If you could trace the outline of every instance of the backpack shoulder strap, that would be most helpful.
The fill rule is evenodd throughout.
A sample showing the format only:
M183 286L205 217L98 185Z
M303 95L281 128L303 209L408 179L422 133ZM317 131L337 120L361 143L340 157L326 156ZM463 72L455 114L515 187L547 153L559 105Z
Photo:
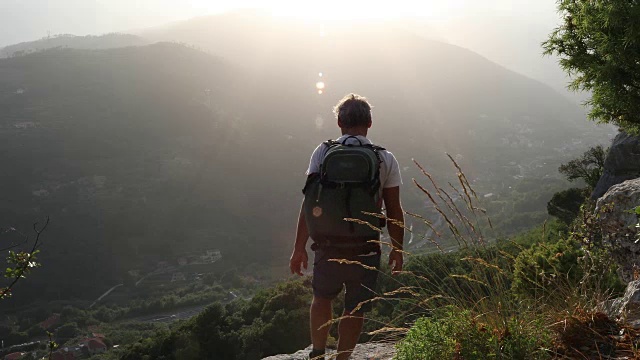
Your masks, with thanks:
M325 149L324 152L321 157L321 166L323 161L324 163L324 159L329 151L331 149L337 146L342 145L340 142L330 139L322 143L325 145Z
M365 147L369 148L373 150L378 160L378 165L380 165L383 161L381 156L380 155L380 151L384 151L387 149L385 148L377 145L371 144L366 144L362 146Z
M341 145L341 143L335 140L331 139L330 139L322 143L329 148L339 145Z

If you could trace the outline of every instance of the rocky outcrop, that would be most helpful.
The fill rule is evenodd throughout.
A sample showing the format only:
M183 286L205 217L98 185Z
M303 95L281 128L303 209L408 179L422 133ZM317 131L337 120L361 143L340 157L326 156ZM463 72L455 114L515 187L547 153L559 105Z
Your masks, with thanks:
M619 266L620 275L625 282L629 282L637 278L640 273L640 242L637 237L638 233L636 226L638 222L638 217L632 209L640 205L640 178L626 181L611 188L597 201L596 208L599 223L603 233L603 240L611 246L611 252L613 259Z
M597 184L591 196L594 201L604 195L612 186L623 182L623 181L640 177L640 138L621 132L615 137L605 160L603 174Z
M629 283L623 297L609 301L601 305L603 311L612 319L624 320L625 323L636 328L640 328L640 280L636 280Z
M351 355L350 360L391 360L395 353L395 345L392 343L373 342L371 343L358 344ZM310 347L304 350L301 350L293 354L285 355L276 355L265 358L262 360L307 360L311 349ZM326 358L328 359L336 357L331 357L331 353L335 355L335 351L328 351Z

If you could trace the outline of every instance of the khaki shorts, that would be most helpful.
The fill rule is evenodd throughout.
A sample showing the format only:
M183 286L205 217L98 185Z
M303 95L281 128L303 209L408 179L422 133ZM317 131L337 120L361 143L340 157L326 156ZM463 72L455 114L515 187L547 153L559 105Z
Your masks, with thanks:
M373 254L349 256L346 260L357 261L369 267L375 268L377 270L366 269L362 266L357 264L342 264L329 259L345 258L318 248L315 253L312 284L314 296L329 299L334 299L345 287L345 311L350 312L356 308L361 303L365 301L370 300L376 296L375 290L380 264L381 256L379 252ZM372 306L371 300L362 305L358 312L367 312L371 310Z

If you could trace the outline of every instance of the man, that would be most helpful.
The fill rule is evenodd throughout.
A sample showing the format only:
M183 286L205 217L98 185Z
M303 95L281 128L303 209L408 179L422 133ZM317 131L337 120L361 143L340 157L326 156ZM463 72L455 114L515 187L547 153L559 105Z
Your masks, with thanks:
M344 316L339 323L338 330L339 334L337 360L348 360L360 336L364 320L364 313L371 310L371 302L366 302L376 296L373 292L377 279L377 272L356 264L339 263L328 259L343 259L355 261L379 270L381 249L379 244L371 242L356 251L345 252L325 246L312 246L315 256L312 282L314 295L310 310L310 327L313 349L309 358L323 359L329 330L329 326L322 326L332 319L332 300L346 287ZM387 218L398 222L387 221L388 232L394 247L389 256L389 264L392 268L392 274L402 270L403 262L402 254L404 229L396 223L404 223L403 212L400 201L400 193L401 177L398 163L392 153L383 149L378 151L380 176L379 198L383 200ZM335 106L334 110L342 135L336 142L356 145L372 143L366 138L369 129L372 125L371 107L366 98L350 93ZM305 217L305 211L301 209L299 216L294 249L290 259L290 271L302 276L302 268L307 269L308 261L306 246L309 236L309 231ZM320 172L321 165L328 150L328 145L324 143L316 148L311 157L307 175L312 176Z

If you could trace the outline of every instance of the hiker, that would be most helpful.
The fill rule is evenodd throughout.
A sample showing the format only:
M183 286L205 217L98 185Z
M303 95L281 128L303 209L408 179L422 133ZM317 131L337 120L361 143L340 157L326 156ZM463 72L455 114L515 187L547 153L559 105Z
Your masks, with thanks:
M372 144L367 138L368 129L372 126L371 107L366 98L352 93L343 98L333 109L342 134L340 138L320 144L312 154L307 172L307 182L304 189L305 197L299 216L294 247L290 260L290 271L302 276L302 268L307 269L308 261L306 246L309 236L314 241L310 248L315 252L312 284L313 290L313 299L310 309L310 328L313 349L309 358L323 359L330 326L321 327L332 319L332 300L346 287L343 317L338 324L338 360L348 359L360 336L364 321L364 313L371 310L378 272L362 266L379 269L381 259L380 232L372 227L380 228L386 225L393 247L389 255L389 265L394 273L401 271L403 266L402 254L404 230L401 225L404 221L400 198L401 177L398 163L392 153ZM383 201L387 219L370 215L376 213L380 214ZM330 259L356 261L360 264L337 262ZM359 219L358 223L345 219Z

